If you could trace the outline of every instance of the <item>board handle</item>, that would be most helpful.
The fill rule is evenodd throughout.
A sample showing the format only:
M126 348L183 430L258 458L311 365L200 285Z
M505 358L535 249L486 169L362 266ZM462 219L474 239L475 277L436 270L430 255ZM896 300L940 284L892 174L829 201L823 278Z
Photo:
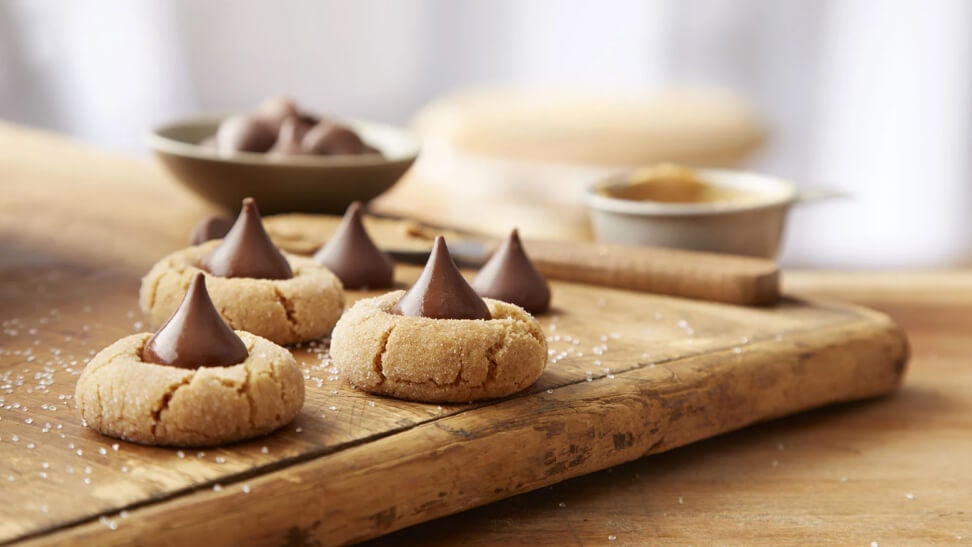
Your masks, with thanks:
M652 247L576 242L562 242L526 240L524 246L539 271L551 279L740 305L759 306L776 304L780 296L779 269L775 261L760 258Z

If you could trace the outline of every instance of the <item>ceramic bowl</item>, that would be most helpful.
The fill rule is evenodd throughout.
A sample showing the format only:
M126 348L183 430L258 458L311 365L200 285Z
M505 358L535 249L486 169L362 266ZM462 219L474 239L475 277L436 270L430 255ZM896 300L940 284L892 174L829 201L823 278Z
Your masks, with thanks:
M361 121L346 122L363 140L381 151L382 155L280 156L243 152L224 157L213 148L198 145L203 139L215 133L223 117L204 117L176 121L154 129L146 136L146 143L177 181L206 200L232 213L238 210L242 199L249 196L255 198L264 214L287 212L342 213L353 200L366 202L391 188L413 164L419 152L418 140L406 130L383 124Z
M611 188L626 185L637 179L637 171L615 176L588 187L585 196L594 232L598 241L609 243L639 244L770 258L777 258L788 210L795 202L829 196L825 191L818 191L813 197L801 195L794 184L785 180L751 172L711 169L695 169L698 178L708 184L744 191L750 194L750 200L692 203L671 203L622 199L608 195Z

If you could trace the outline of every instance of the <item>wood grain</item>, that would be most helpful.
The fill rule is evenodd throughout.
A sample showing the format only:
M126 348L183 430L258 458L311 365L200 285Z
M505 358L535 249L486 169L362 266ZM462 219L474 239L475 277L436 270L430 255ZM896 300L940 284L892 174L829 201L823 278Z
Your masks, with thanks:
M192 222L174 211L181 199L189 212L203 210L175 191L165 200L164 181L151 166L84 153L72 144L41 134L0 128L0 163L11 175L11 191L3 195L0 303L4 311L0 370L0 481L4 481L0 541L31 538L39 543L62 543L77 539L95 543L174 543L189 529L221 543L337 542L360 539L537 487L813 405L880 394L896 387L906 351L898 330L885 317L851 307L789 300L770 310L749 309L565 284L554 284L556 312L542 320L555 354L549 370L530 393L489 405L430 406L370 397L345 387L331 372L323 346L306 347L296 352L308 379L308 403L293 426L266 438L212 450L184 452L112 442L81 427L67 397L85 359L108 342L140 328L134 293L139 277L155 258L181 245ZM23 155L2 152L16 147L105 166L95 180L110 180L91 209L80 205L92 200L83 169L39 169ZM415 276L417 268L400 270L402 282ZM39 175L45 181L44 193L33 193Z

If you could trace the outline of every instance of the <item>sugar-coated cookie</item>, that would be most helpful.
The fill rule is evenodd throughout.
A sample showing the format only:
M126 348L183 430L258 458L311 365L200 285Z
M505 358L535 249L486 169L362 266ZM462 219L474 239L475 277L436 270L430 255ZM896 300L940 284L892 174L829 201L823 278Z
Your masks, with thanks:
M344 306L344 296L341 284L337 277L323 266L310 259L283 253L294 275L288 279L262 279L247 277L221 277L206 273L209 293L221 315L233 329L246 331L283 345L320 338L329 334L340 316ZM142 280L139 298L140 307L155 325L161 324L178 306L194 274L201 271L201 260L219 245L221 241L211 241L200 245L186 248L166 256L156 264Z
M463 402L507 396L528 387L540 377L547 361L547 345L539 323L522 308L496 300L484 299L491 315L491 319L440 319L400 315L392 312L405 291L395 291L384 295L359 301L340 319L332 334L331 355L333 362L352 384L366 392L425 402Z
M304 382L300 368L288 350L247 332L237 331L249 354L243 362L232 366L203 367L194 369L149 363L142 360L142 349L152 334L144 333L127 336L104 349L91 360L82 373L76 386L75 399L86 425L105 435L145 444L176 446L210 446L244 439L267 433L293 420L304 403Z

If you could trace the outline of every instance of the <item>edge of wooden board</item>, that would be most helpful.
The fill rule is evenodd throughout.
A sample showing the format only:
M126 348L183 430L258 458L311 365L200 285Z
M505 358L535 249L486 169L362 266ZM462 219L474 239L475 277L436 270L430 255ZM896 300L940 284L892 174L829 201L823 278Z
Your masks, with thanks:
M785 338L774 352L754 352L758 344L641 367L606 378L568 384L552 390L511 398L489 406L489 413L465 411L416 426L363 445L354 446L264 474L237 479L250 487L246 494L237 483L222 481L223 489L217 492L206 486L175 497L131 508L115 530L97 518L24 539L30 544L185 545L204 539L208 545L258 544L263 545L343 544L377 537L411 525L461 511L757 423L829 404L880 396L893 392L901 383L909 353L908 342L900 328L884 314L858 308L862 320ZM567 442L550 443L559 436Z

